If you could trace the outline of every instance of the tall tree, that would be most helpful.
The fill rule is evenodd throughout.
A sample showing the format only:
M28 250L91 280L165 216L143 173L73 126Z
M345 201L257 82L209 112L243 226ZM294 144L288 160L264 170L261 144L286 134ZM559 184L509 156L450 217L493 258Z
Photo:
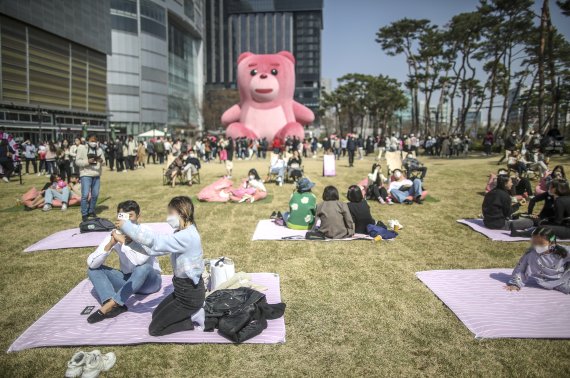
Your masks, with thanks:
M408 80L406 84L410 90L412 99L412 115L413 113L412 127L413 131L417 131L420 123L419 121L418 78L419 65L418 58L418 42L420 38L426 31L430 29L430 21L426 19L411 19L405 18L394 22L387 26L380 28L376 35L376 41L388 55L393 56L404 54L408 67Z

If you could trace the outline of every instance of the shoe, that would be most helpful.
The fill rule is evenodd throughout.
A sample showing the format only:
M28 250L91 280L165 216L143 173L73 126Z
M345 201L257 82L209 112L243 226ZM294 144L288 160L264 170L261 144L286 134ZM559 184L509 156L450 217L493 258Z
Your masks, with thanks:
M423 199L422 201L421 196L417 196L414 201L416 202L414 203L421 205L423 204Z
M273 211L271 214L270 219L276 219L277 217L277 212Z
M86 216L89 218L97 218L96 214L94 213L90 213Z
M7 177L3 177L2 180L7 183L9 183L9 179Z
M46 212L51 210L52 209L52 205L48 204L44 204L43 209L42 207L42 211Z
M238 202L238 203L242 203L246 201L248 198L244 196L244 197L241 198Z
M202 308L200 308L200 310L191 316L191 321L192 319L193 324L199 327L204 328L205 324L205 310Z
M386 202L382 197L378 197L378 200L380 204L385 204Z
M87 360L83 369L83 373L80 378L94 378L98 377L101 372L105 372L111 369L114 365L116 361L116 355L112 352L104 354L97 350L94 350L88 354Z
M413 201L407 199L403 201L403 204L410 205L414 204L413 203Z
M96 323L102 321L106 319L114 318L122 313L127 312L128 310L127 306L123 305L124 306L117 306L113 307L110 311L105 314L104 314L99 310L92 314L87 318L87 322L91 324Z
M66 211L67 209L67 203L63 203L61 209L61 211Z
M75 353L72 358L68 361L67 365L67 369L65 373L65 378L73 378L80 377L83 371L83 367L88 359L88 354L82 351L78 351L80 352Z
M279 219L283 219L283 216L281 212L279 210L276 215L276 218Z
M84 222L88 220L88 216L87 215L83 215L82 218L82 222Z

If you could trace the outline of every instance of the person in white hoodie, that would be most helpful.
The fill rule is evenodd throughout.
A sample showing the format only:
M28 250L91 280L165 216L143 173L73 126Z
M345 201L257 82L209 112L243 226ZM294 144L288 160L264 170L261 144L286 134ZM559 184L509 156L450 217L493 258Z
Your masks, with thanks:
M87 145L78 145L76 155L76 163L79 168L79 172L82 190L81 201L81 208L82 220L85 221L90 216L95 218L95 210L100 188L100 177L102 172L103 152L99 145L95 136L91 136L88 141ZM88 195L91 195L90 200Z
M111 234L106 237L94 252L90 254L87 260L89 278L92 282L102 307L87 318L88 323L95 323L106 319L115 317L128 310L125 302L134 294L150 294L158 291L162 284L160 267L156 258L147 254L148 248L133 240L115 229ZM140 215L140 207L136 201L128 200L118 204L117 213L127 213L131 222L137 225ZM103 264L114 250L118 254L120 266L118 270Z

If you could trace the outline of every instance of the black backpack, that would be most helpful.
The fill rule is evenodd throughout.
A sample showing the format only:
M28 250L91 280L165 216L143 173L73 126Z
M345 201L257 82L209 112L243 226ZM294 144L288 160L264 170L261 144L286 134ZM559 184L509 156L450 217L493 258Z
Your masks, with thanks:
M81 222L79 226L80 230L80 233L99 232L111 231L111 230L115 229L115 225L107 219L101 218L94 218Z

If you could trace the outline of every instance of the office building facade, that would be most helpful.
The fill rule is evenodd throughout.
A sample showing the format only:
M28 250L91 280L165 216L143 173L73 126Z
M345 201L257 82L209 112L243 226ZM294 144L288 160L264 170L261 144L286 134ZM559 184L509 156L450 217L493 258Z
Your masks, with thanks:
M47 139L70 138L84 128L93 133L104 134L107 126L106 81L106 56L111 50L109 0L92 1L88 0L75 0L71 2L63 0L37 0L33 1L0 1L0 124L16 137L29 138L34 140Z
M296 59L296 84L295 99L315 111L319 107L321 70L321 34L323 27L323 19L322 14L323 0L207 0L205 12L206 16L206 82L209 88L236 88L237 57L243 52L248 51L259 54L269 54L284 50L292 51Z
M110 11L112 31L112 53L108 58L108 93L110 117L113 128L122 134L135 135L153 129L164 130L178 134L193 133L201 127L200 109L203 93L203 45L202 40L204 0L111 0Z

